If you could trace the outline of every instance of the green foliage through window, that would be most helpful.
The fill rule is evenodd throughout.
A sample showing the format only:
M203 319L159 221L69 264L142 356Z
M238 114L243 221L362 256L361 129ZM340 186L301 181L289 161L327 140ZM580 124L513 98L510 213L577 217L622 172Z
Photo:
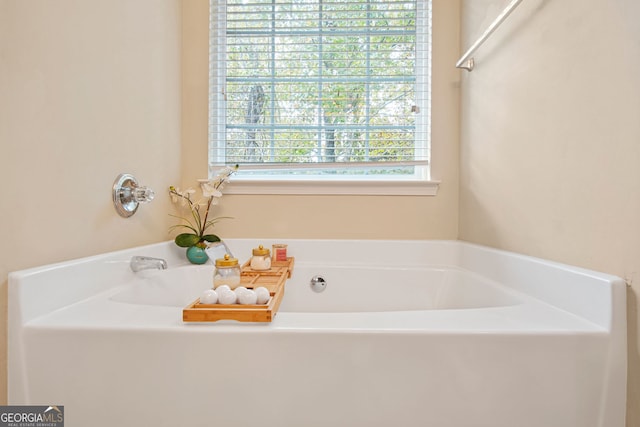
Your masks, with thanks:
M217 122L223 132L212 133L217 139L223 135L224 141L214 140L216 161L231 164L289 163L294 164L332 164L331 173L340 173L342 163L347 173L354 173L350 165L369 163L386 164L381 169L362 169L371 173L412 173L413 165L388 167L389 162L419 162L427 160L428 96L428 82L424 81L427 47L422 46L419 25L427 26L426 13L418 10L417 0L227 0L225 6L216 10L224 19L219 27L224 32L224 40L217 39L217 78L221 79L216 95L222 95Z

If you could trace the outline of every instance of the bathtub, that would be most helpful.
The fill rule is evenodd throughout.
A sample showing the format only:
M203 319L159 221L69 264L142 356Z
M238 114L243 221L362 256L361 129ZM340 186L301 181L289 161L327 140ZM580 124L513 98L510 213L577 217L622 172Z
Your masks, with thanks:
M556 427L624 427L626 384L626 342L625 283L617 277L457 241L383 241L277 240L287 244L296 261L279 310L272 323L213 322L183 324L181 310L211 285L212 265L186 265L182 250L167 242L9 274L9 404L65 405L66 427L85 426L313 426ZM170 269L133 273L127 264L133 255L163 257ZM226 242L237 257L245 261L257 245L277 242L233 239ZM320 275L327 284L323 292L313 292L309 280Z

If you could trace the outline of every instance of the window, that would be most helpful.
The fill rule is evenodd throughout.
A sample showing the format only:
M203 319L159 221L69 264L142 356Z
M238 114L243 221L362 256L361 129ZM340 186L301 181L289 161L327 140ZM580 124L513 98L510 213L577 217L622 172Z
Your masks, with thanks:
M211 20L209 160L213 168L225 164L241 164L239 179L350 181L422 181L429 180L429 146L430 2L419 0L227 0L211 1Z

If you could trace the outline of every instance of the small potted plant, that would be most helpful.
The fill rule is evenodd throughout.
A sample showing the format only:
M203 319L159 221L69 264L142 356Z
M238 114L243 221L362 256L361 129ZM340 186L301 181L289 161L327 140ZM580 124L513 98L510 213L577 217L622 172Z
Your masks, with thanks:
M220 238L214 234L207 234L208 229L212 227L221 219L227 217L217 217L209 219L211 206L217 204L222 195L221 191L225 183L229 181L230 176L237 170L238 166L233 167L225 167L212 179L200 182L203 199L195 201L191 197L197 192L191 188L183 191L173 186L169 186L169 193L174 203L178 203L189 210L189 216L170 215L181 220L181 223L170 227L170 231L183 228L189 231L177 235L174 240L178 246L187 248L187 257L193 264L202 264L206 262L208 257L205 251L208 243L219 242Z

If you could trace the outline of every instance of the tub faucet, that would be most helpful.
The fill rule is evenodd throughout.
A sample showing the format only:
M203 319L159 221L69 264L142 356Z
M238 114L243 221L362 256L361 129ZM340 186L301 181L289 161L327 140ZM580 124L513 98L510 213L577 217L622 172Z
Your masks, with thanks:
M142 270L151 269L167 269L167 264L166 260L160 258L156 258L144 256L133 256L130 261L130 267L133 272L137 272Z

